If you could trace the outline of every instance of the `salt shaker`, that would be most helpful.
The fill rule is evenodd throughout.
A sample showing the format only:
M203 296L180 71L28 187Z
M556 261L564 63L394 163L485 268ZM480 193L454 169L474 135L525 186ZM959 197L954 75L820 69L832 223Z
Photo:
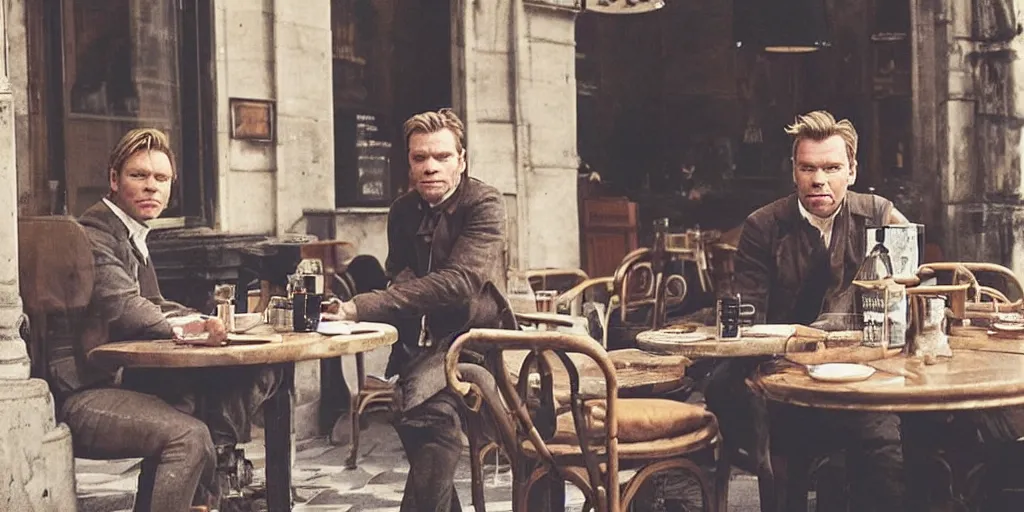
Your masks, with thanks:
M234 318L235 320L235 305L232 301L225 303L221 303L217 304L217 315L224 325L227 333L234 332L235 328Z
M217 317L221 320L228 334L235 331L235 304L234 300L235 292L235 286L228 284L222 284L215 287L214 296L217 305L216 310Z

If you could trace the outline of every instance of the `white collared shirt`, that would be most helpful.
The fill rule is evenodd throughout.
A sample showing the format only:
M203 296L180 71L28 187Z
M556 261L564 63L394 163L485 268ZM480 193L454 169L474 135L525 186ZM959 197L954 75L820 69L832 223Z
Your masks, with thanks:
M148 248L146 244L146 239L149 232L150 228L130 216L107 198L103 198L103 201L122 222L128 230L129 237L143 257L143 263L148 264L149 254Z
M800 214L804 218L814 227L819 230L826 249L829 247L835 218L843 207L842 203L829 217L825 218L819 217L808 211L798 199L798 206Z

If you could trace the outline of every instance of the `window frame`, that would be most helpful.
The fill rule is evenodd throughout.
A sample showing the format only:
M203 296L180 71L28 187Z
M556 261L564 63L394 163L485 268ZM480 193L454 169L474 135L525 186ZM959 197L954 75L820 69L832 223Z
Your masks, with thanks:
M180 202L180 214L169 217L162 217L155 222L160 227L213 226L217 198L215 168L216 151L215 114L214 36L213 31L214 3L201 0L178 0L172 3L177 27L177 40L174 46L177 63L177 127L180 134L180 149L177 155L177 182L175 190ZM36 90L43 94L44 141L32 142L37 161L45 162L49 171L45 178L57 184L56 197L50 200L50 213L71 212L71 206L67 189L70 173L75 172L74 155L70 154L65 135L70 112L67 78L65 71L67 22L67 14L77 0L43 0L35 13L43 19L39 25L44 32L38 40L43 43L44 64L33 74L41 83Z

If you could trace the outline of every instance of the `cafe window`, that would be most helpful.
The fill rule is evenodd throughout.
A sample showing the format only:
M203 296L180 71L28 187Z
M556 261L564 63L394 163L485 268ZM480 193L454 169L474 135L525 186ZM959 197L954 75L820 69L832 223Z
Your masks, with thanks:
M451 106L451 30L449 2L428 0L331 0L334 105L336 198L338 206L387 206L408 188L408 169L402 125L405 119L416 113Z
M105 195L109 189L107 167L109 151L125 132L146 126L167 132L176 156L177 174L165 218L209 219L204 210L201 147L212 121L204 116L204 102L210 90L209 76L201 80L198 71L209 51L210 11L201 0L163 1L137 0L59 0L59 8L48 12L59 19L48 26L59 26L58 65L62 80L56 82L62 107L56 115L60 122L54 146L63 152L63 169L55 171L57 182L63 181L67 212L77 216Z

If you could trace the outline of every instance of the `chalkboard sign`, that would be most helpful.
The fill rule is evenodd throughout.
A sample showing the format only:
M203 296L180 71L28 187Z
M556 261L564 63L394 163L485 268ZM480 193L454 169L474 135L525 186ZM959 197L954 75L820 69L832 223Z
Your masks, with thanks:
M392 145L390 134L376 114L338 110L336 114L336 194L339 204L367 206L388 206L393 198L391 191L391 165Z

